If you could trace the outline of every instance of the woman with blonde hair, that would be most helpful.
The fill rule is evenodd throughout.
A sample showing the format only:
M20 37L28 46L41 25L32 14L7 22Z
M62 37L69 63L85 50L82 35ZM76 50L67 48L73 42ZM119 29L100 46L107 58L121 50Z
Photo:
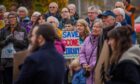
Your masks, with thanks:
M77 33L78 31L80 38L79 36L80 44L82 44L84 42L85 38L89 35L90 31L89 26L88 28L88 23L83 19L79 19L77 22L76 27Z

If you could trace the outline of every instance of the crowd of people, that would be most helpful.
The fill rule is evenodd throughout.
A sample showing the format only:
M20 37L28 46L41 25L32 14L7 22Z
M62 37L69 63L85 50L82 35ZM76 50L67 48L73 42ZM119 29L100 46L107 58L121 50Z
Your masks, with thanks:
M4 5L0 5L0 84L62 84L140 84L140 48L138 45L134 26L135 12L135 7L131 4L131 0L121 0L123 1L118 1L114 4L114 8L110 8L110 10L101 10L99 6L95 5L88 7L87 12L87 18L80 18L77 12L76 5L74 4L69 4L61 10L59 12L59 5L55 2L51 2L48 7L49 7L49 11L44 14L38 11L34 11L30 18L28 9L26 7L22 6L16 9L10 11L6 11L6 7ZM67 59L63 56L65 51L65 45L62 37L63 31L77 31L79 35L79 40L81 48L79 54L77 58ZM17 66L19 71L19 73L16 78L13 78L15 73L18 73L13 71L15 67L14 65L15 61L14 56L22 57L23 55L27 57L23 61L19 60L21 64ZM24 52L22 55L19 53Z

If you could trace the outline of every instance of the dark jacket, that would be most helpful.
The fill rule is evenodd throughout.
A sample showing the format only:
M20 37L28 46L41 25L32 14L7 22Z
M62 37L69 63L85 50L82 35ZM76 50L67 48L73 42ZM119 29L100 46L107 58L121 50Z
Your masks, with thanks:
M69 19L62 19L59 24L59 29L62 29L60 30L64 29L64 25L65 25L67 20L69 20ZM70 18L70 20L72 23L74 26L76 24L76 20L72 17L73 18Z
M108 32L114 28L120 27L122 25L119 23L115 23L114 25L106 28L103 28L102 32L99 38L99 40L97 52L97 62L98 60L98 59L100 55L104 42L104 41L108 39L107 34Z
M118 63L119 64L113 65L112 65L109 71L109 75L111 78L110 80L105 83L106 84L140 84L140 47L138 46L134 46L132 47L125 52L120 59Z
M49 12L45 14L45 16L46 20L49 16L53 16L56 17L60 22L61 20L61 15L58 11L56 14L53 14Z
M122 27L123 26L129 25L126 20L123 20L121 23Z
M33 53L29 56L28 56L23 65L21 69L21 72L18 79L15 83L16 84L62 84L63 79L64 75L64 59L62 55L57 52L55 48L53 43L47 42L49 43L46 43L37 51Z
M71 17L75 18L73 19L77 21L79 18L79 16L77 12L74 14L75 15Z
M0 57L1 59L0 64L1 64L5 67L12 67L13 65L13 59L12 58L8 58L7 60L7 58L5 59L1 58L1 53L3 52L1 52L3 48L7 46L9 43L13 43L13 48L14 46L15 51L20 51L26 49L28 46L27 34L25 29L22 28L21 29L19 25L15 25L17 26L15 27L13 32L11 32L11 30L10 26L6 28L3 28L0 32Z
M132 26L132 24L130 16L129 17L126 13L125 15L125 18L127 23Z
M136 32L134 30L131 35L133 45L134 44L136 44ZM126 20L123 20L121 23L122 26L131 26L133 25L128 24Z
M11 30L10 26L1 30L0 33L0 48L2 48L9 44L9 43L13 43L14 45L14 49L17 51L19 51L27 48L28 46L28 42L26 30L24 28L20 28L20 27L21 26L17 25L12 33ZM12 35L11 37L9 36Z
M84 20L86 20L91 31L94 24L94 20L91 24L90 26L90 21L88 17Z

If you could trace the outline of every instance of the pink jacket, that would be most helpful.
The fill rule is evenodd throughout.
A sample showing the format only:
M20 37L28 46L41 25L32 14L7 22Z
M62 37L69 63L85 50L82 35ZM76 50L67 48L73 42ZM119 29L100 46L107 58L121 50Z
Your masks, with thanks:
M64 41L55 40L55 45L56 49L60 54L64 54L65 50L65 46L63 42Z

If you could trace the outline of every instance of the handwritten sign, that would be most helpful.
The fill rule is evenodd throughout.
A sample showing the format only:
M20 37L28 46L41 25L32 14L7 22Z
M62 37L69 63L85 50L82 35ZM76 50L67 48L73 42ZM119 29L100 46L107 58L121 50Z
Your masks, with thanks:
M64 54L65 58L69 58L67 59L72 58L76 58L78 56L80 49L79 35L78 32L74 31L63 31L63 36L62 36L64 43L66 47L66 50Z

